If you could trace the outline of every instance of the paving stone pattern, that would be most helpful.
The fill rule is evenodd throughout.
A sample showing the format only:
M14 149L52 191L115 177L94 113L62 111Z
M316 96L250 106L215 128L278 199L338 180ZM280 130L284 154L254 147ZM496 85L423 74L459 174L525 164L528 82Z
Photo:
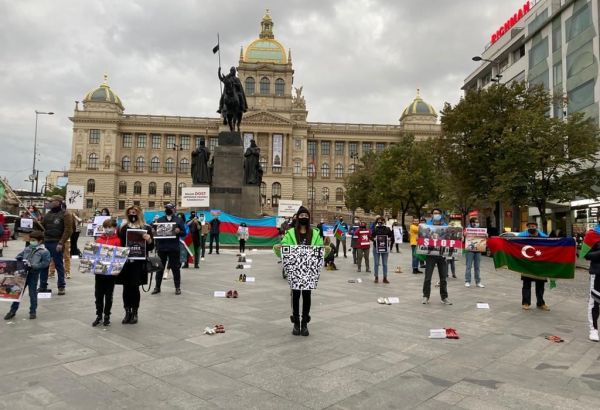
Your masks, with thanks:
M404 244L400 254L390 254L390 284L375 284L367 273L357 273L350 257L336 259L339 271L324 271L314 295L309 337L291 335L289 287L273 254L265 249L249 253L253 267L242 272L256 277L256 283L239 283L234 250L206 256L199 269L182 270L182 296L175 296L171 279L164 281L161 295L142 294L138 325L122 325L121 286L116 287L111 327L91 327L95 314L92 277L78 273L75 260L65 296L39 301L38 320L28 320L28 296L13 322L0 322L0 408L15 409L145 409L162 408L185 409L215 408L236 409L432 409L455 408L475 409L600 408L600 344L589 342L586 317L587 271L578 271L575 281L560 282L555 290L545 292L551 312L520 310L520 277L507 271L494 271L489 258L482 258L484 289L463 287L464 259L457 260L458 279L449 279L449 294L454 306L441 305L437 288L433 288L430 305L420 304L423 276L410 273L410 249ZM455 327L461 339L428 339L429 328ZM239 299L213 298L213 291L238 289ZM224 323L226 334L203 335L204 327ZM377 297L399 296L400 304L378 305ZM4 256L15 255L21 242L10 242ZM547 341L544 335L559 335L566 341L558 344ZM490 303L490 310L476 309L476 302ZM405 273L393 273L394 266L401 265ZM8 303L0 303L3 313L8 310ZM361 277L364 283L346 282Z

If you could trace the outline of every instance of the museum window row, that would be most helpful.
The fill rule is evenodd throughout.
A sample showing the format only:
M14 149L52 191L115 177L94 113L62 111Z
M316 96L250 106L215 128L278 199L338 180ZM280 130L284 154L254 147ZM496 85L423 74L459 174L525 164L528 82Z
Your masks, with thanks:
M211 151L218 145L218 137L180 135L144 134L137 134L123 133L121 136L121 148L139 148L144 149L148 147L152 149L174 149L176 145L183 150L197 149L202 141L208 142L206 144Z
M254 77L246 77L244 84L244 89L247 96L251 96L256 95L256 81ZM259 81L259 95L271 95L271 80L267 77L262 77ZM285 81L281 78L275 79L274 90L274 95L279 97L284 96L285 92Z

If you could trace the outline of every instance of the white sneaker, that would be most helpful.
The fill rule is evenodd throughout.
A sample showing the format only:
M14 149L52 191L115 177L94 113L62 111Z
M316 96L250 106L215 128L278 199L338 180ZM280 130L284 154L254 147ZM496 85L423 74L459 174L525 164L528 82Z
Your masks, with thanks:
M471 286L469 282L465 282L465 287L470 287Z
M425 297L423 297L422 300L422 304L429 304L429 298Z
M589 335L589 339L592 341L599 342L600 340L599 331L595 329L591 329Z
M475 285L479 288L485 288L485 286L483 284L479 283Z

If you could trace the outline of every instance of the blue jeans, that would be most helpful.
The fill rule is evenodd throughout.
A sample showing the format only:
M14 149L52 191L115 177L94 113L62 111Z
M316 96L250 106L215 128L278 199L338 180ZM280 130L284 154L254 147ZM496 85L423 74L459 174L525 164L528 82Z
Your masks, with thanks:
M43 244L50 253L55 265L57 274L57 284L58 288L65 288L65 276L63 260L63 256L64 248L61 252L57 252L57 248L58 242L47 242ZM40 272L40 288L45 289L48 287L48 278L49 268L47 267Z
M480 275L480 266L481 254L478 252L474 252L468 251L465 252L466 256L466 263L465 282L470 284L471 280L471 267L474 262L475 279L475 283L479 284L481 280Z
M374 274L375 278L377 278L379 269L380 259L381 257L381 261L383 273L383 277L387 279L387 269L388 253L377 253L375 247L373 248L374 266Z
M30 314L35 314L37 309L37 290L38 280L40 275L40 271L31 271L28 275L26 281L25 288L23 289L23 293L27 287L29 291L30 305ZM12 302L10 310L14 312L18 310L20 303L18 302Z
M412 251L412 268L413 270L417 270L419 265L419 261L417 257L416 251L417 245L411 245Z

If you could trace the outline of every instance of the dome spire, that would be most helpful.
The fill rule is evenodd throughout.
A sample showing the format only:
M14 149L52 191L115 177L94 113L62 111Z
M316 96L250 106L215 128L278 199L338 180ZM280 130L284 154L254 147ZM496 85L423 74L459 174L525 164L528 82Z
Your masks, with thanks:
M421 98L420 93L420 88L417 88L416 98Z
M268 10L267 8L264 16L261 22L261 32L259 36L262 39L274 39L273 29L273 25L274 25L270 15L269 9Z
M105 72L103 76L103 81L101 85L101 86L108 87L109 87L108 82L108 74Z

